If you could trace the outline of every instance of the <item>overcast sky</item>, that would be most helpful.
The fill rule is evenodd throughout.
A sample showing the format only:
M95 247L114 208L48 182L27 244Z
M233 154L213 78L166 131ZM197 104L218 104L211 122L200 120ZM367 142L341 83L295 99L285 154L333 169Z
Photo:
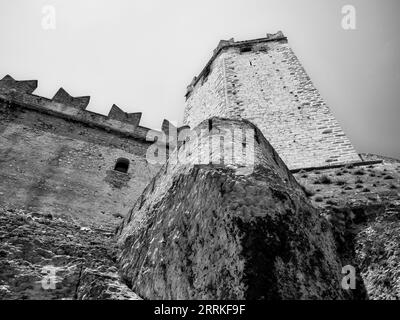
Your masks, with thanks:
M219 40L233 37L237 40L258 38L282 29L290 44L324 98L359 152L371 152L400 158L400 1L394 0L201 0L0 0L0 77L9 74L18 79L39 79L39 86L35 93L51 98L61 85L73 96L90 95L91 99L88 109L106 115L113 102L128 112L144 112L141 124L159 130L163 118L182 122L185 89L193 77L198 74L210 57ZM341 25L342 16L341 9L348 3L356 8L356 30L344 30ZM56 29L44 29L42 8L47 5L54 6L56 14Z

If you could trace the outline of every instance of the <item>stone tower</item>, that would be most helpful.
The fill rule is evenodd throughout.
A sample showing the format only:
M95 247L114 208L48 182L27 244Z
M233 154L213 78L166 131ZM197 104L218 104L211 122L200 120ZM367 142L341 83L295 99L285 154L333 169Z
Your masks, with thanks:
M208 63L188 87L186 95L186 104L184 116L184 124L194 127L204 120L214 116L230 118L241 118L249 120L256 125L270 142L290 169L330 166L362 161L359 156L325 103L297 58L288 45L287 39L281 32L269 34L264 38L244 41L221 40Z

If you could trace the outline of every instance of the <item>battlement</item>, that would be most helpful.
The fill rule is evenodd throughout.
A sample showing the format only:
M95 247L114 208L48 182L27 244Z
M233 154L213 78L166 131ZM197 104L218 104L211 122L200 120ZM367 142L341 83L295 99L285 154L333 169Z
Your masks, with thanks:
M186 100L190 94L193 90L193 89L200 80L205 78L208 74L210 72L210 68L213 62L220 53L224 50L234 47L239 49L251 49L255 45L262 43L274 41L287 41L287 39L284 35L282 31L279 31L274 34L267 33L265 37L256 39L241 41L236 41L232 38L228 40L220 40L217 46L213 51L213 55L202 70L199 75L194 77L191 83L187 86L187 90L185 96Z
M51 100L47 98L33 94L38 85L38 80L24 80L22 81L16 80L7 74L0 82L0 99L10 104L15 104L19 106L63 118L84 123L90 126L101 128L107 131L112 131L135 139L144 140L151 142L155 141L154 136L162 137L164 132L168 136L168 128L173 125L167 120L163 120L162 130L158 131L159 135L155 134L147 135L151 129L140 125L142 113L127 113L114 104L111 108L107 116L86 110L90 100L90 96L76 97L71 96L65 89L60 88ZM181 129L177 128L177 131Z

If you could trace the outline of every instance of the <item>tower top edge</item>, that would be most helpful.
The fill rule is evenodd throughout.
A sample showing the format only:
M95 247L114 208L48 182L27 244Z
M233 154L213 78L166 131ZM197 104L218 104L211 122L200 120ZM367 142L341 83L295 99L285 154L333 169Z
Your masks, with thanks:
M187 87L187 91L185 96L188 97L193 88L202 77L207 71L212 63L221 52L223 50L232 47L243 47L259 43L276 41L287 40L287 38L282 31L279 31L274 34L267 33L265 37L248 40L236 41L232 38L228 40L220 40L217 46L213 51L213 55L212 56L207 63L200 73L192 79L191 83Z

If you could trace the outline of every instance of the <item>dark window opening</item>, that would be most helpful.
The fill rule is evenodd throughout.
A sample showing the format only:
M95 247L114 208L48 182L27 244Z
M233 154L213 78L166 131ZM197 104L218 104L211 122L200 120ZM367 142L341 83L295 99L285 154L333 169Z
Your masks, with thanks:
M119 158L116 163L114 170L117 171L124 173L127 173L129 168L129 160L124 158Z
M240 52L242 53L247 52L251 52L252 51L252 47L242 47L244 48L240 48Z

